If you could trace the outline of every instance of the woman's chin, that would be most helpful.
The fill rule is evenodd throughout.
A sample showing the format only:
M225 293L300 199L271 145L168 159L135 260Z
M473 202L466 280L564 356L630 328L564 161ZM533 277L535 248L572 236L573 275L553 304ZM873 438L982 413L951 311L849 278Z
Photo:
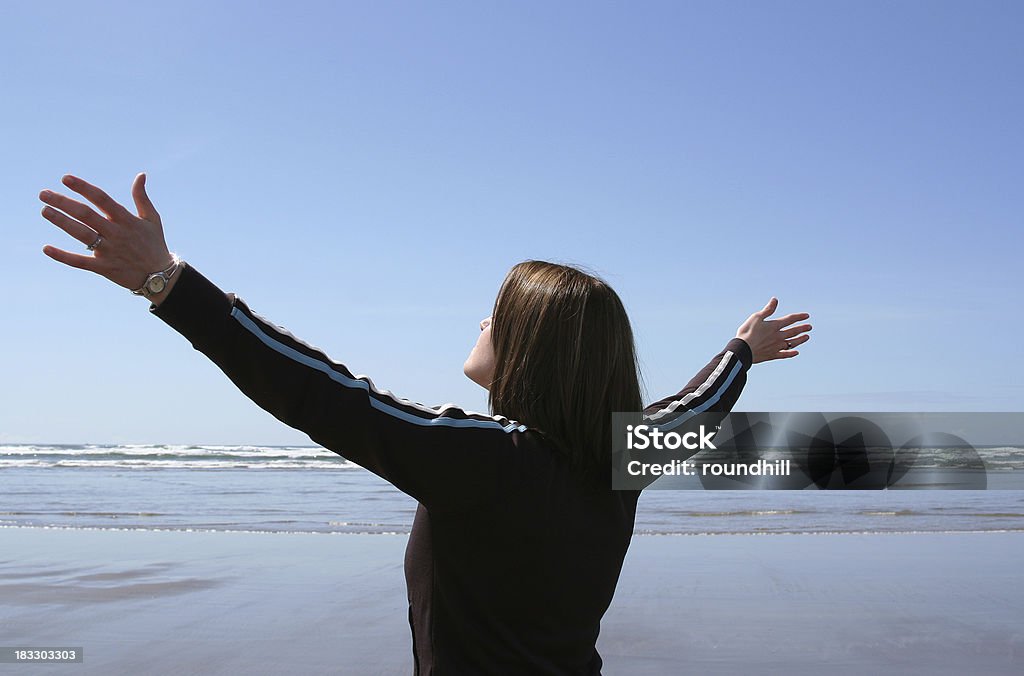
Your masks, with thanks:
M465 376L475 383L487 390L489 390L489 388L479 373L474 370L468 362L464 366L463 371Z

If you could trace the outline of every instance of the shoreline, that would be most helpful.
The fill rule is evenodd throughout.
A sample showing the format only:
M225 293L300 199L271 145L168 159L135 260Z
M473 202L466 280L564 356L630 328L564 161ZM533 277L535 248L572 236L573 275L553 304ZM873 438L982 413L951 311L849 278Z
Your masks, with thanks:
M280 530L168 528L128 527L13 525L15 524L0 525L0 531L7 530L83 531L106 532L144 532L233 534L263 535L358 536L408 537L409 533L396 531L376 532L312 531ZM872 535L987 534L1024 533L1024 527L1015 529L959 529L937 530L848 530L792 531L728 532L711 531L703 532L659 532L655 531L633 532L633 538L660 537L768 536L818 536L841 535Z

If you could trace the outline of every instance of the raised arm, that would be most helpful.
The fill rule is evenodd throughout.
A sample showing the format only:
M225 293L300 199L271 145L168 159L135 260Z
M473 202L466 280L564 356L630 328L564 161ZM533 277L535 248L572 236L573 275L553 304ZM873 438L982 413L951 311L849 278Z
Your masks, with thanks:
M711 416L711 422L705 418L695 419L698 414L710 413L724 415L732 410L745 384L747 372L753 364L771 360L790 358L799 354L793 348L809 340L810 325L789 326L810 316L806 313L796 313L774 320L768 319L777 307L778 301L773 297L763 309L752 314L739 328L735 337L677 393L650 404L644 411L644 424L658 427L662 431L693 432L696 425L716 424L720 416ZM645 462L666 463L694 456L698 451L656 449L642 452ZM641 490L658 480L656 475L645 475L630 479L630 486ZM627 455L626 460L637 458Z
M212 360L246 396L281 421L308 434L314 442L374 472L429 507L457 509L470 507L498 494L516 455L513 433L527 428L503 417L468 412L451 404L432 408L394 395L389 391L377 388L367 376L353 374L347 367L252 311L238 296L224 293L195 269L186 265L175 287L160 306L152 306L150 311L188 339L196 349Z
M763 309L750 315L739 328L735 337L678 393L655 402L644 409L645 416L652 425L667 419L678 420L680 411L687 411L693 414L708 412L728 412L732 410L746 382L746 373L753 364L771 360L792 358L800 354L794 348L810 339L811 324L795 326L791 325L809 318L809 313L793 313L777 319L768 319L778 307L778 300L774 296Z
M148 293L151 312L187 338L194 348L210 358L246 396L286 424L307 433L312 440L384 478L431 509L454 510L469 509L501 495L516 473L518 435L527 428L502 417L469 412L452 405L430 408L377 388L367 377L354 375L342 364L253 312L240 298L224 292L185 262L175 269L169 285L158 293ZM93 244L94 256L74 254L48 246L43 251L55 260L99 274L126 288L135 289L154 271L162 270L170 257L158 217L145 193L144 178L137 179L133 191L140 214L135 217L99 189L79 179L66 177L64 183L96 205L106 216L68 197L45 190L39 197L49 205L42 214L84 244Z

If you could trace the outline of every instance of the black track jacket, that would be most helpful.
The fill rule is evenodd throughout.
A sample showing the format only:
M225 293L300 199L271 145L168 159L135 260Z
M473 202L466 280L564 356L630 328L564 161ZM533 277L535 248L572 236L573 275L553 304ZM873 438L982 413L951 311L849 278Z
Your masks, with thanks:
M450 403L434 408L395 396L250 310L241 299L220 289L188 264L161 305L149 310L189 340L193 347L211 359L245 395L285 424L305 432L314 442L377 474L419 502L405 557L415 670L419 676L462 674L600 674L602 661L596 649L600 620L610 604L633 530L638 491L599 490L582 484L533 429L504 417L469 412ZM665 410L729 411L737 399L752 361L749 345L734 338L681 391L646 408L652 414Z

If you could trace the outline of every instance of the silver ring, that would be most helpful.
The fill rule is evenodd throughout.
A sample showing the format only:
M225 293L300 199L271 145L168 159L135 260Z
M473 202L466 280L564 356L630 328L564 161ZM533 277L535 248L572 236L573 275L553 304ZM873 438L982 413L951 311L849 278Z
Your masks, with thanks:
M792 348L791 342L790 341L786 341L786 349L788 350Z
M103 237L98 234L96 240L91 244L87 245L87 250L91 251L95 250L103 241Z

